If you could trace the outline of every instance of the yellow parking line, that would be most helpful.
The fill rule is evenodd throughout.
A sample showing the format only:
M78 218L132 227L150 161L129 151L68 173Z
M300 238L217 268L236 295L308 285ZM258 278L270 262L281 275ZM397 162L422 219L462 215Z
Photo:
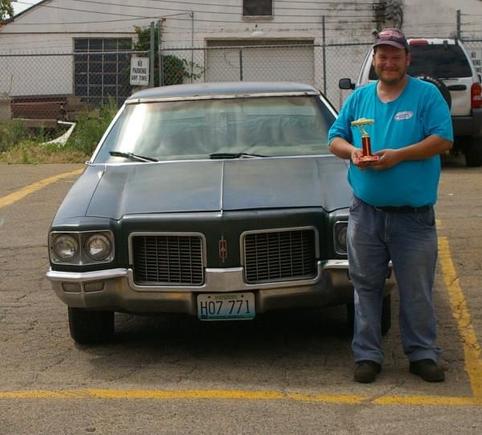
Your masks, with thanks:
M468 375L474 397L477 401L482 402L482 369L481 348L478 342L476 333L471 321L471 318L467 303L459 283L459 279L453 262L447 237L439 237L439 254L443 277L448 293L453 316L457 323L458 329L463 345L465 361L465 369Z
M22 188L12 193L2 197L0 197L0 208L6 207L43 188L50 184L54 183L61 179L75 176L81 174L84 169L83 168L77 170L63 173L43 179Z
M52 399L69 399L80 400L84 399L151 400L237 400L290 401L345 405L354 405L369 404L391 406L395 405L406 406L482 406L482 401L474 397L452 396L385 396L374 398L368 396L335 394L288 392L272 390L143 390L84 389L76 390L42 390L20 391L6 391L0 392L0 399Z

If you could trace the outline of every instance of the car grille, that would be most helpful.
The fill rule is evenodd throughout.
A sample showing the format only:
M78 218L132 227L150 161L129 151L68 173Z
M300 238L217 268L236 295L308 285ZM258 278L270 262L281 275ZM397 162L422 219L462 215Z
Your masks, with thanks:
M246 279L247 283L254 283L312 278L316 275L316 252L315 231L310 229L297 230L247 233L244 238L244 259Z
M146 285L200 285L204 284L203 261L203 240L200 236L186 235L144 235L133 237L134 280L137 284Z

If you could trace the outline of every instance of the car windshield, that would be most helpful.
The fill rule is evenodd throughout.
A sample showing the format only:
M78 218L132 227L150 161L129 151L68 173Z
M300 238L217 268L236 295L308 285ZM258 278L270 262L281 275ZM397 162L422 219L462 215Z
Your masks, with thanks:
M410 47L411 61L408 70L408 74L412 76L431 76L437 78L448 78L471 77L472 73L470 65L461 47L457 45L449 44L430 44L426 45L415 45ZM377 78L372 65L369 75L369 80L376 80Z
M282 96L272 97L194 100L190 101L148 102L126 105L122 113L108 134L95 158L94 163L126 161L127 157L118 154L132 154L158 160L175 160L209 158L240 158L252 156L277 156L328 154L327 133L329 128L334 120L334 116L318 97L310 96ZM111 155L112 150L116 156Z

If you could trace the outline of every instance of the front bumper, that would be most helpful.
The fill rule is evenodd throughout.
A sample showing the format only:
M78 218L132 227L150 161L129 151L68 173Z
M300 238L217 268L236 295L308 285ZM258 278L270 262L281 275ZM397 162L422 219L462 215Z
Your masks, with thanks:
M93 272L64 272L49 270L47 277L52 283L53 288L60 299L69 306L136 313L182 313L196 315L197 309L196 296L201 293L253 291L255 295L257 314L273 310L300 307L328 306L348 303L353 300L353 288L348 275L348 260L318 261L318 272L315 278L307 280L274 282L259 284L248 284L243 281L243 268L206 269L206 277L205 284L201 286L173 286L167 287L139 286L134 283L132 270L123 268L102 270ZM395 282L391 273L386 283L386 292L390 291Z

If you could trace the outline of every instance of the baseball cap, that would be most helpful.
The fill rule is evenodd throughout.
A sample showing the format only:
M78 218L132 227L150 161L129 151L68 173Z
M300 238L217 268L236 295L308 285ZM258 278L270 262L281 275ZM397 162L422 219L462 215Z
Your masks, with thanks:
M389 45L397 48L404 49L408 50L409 47L406 39L403 33L399 29L395 28L384 28L377 34L375 42L374 47L382 45Z

